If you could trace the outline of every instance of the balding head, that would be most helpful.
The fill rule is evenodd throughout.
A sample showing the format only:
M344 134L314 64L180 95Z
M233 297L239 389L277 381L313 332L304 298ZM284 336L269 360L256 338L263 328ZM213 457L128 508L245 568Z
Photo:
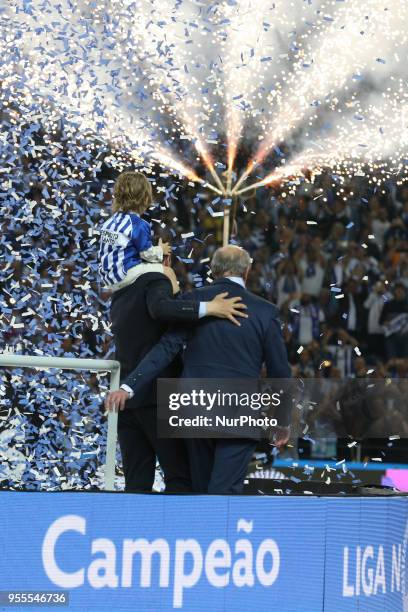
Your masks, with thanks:
M251 258L247 251L235 245L227 245L216 250L211 261L211 268L214 278L218 278L230 276L237 276L245 279L251 266Z

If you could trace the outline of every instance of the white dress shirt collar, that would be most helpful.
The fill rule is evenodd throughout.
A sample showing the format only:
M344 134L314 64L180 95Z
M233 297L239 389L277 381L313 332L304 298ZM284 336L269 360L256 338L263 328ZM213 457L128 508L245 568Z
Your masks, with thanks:
M227 276L229 277L224 277L231 281L236 283L240 285L244 288L245 288L245 282L243 278L242 277L232 276Z

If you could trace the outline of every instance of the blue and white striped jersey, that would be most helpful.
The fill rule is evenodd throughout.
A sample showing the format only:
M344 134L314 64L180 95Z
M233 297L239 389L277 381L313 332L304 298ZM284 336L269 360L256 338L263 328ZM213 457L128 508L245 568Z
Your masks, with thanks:
M150 224L141 218L135 213L116 212L101 227L99 258L99 272L104 285L108 287L123 281L128 271L144 261L157 262L161 261L160 253L156 247L152 247L151 230Z

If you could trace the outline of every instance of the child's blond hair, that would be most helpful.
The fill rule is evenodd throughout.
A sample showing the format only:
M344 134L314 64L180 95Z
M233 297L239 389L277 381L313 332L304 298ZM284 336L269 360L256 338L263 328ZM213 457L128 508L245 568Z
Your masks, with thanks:
M128 171L119 175L114 187L114 198L112 207L114 212L126 212L133 211L142 214L152 203L152 188L150 182L142 173L130 171Z

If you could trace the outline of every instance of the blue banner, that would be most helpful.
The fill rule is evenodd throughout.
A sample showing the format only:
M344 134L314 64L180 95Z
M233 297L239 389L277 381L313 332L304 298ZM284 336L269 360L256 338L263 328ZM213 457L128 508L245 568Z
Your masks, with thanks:
M1 549L0 592L69 591L69 608L78 611L165 611L169 610L242 612L274 610L284 612L408 611L405 571L407 545L408 498L234 497L134 495L101 493L35 493L1 492ZM42 610L54 610L51 606L41 605ZM18 606L19 610L34 608Z

